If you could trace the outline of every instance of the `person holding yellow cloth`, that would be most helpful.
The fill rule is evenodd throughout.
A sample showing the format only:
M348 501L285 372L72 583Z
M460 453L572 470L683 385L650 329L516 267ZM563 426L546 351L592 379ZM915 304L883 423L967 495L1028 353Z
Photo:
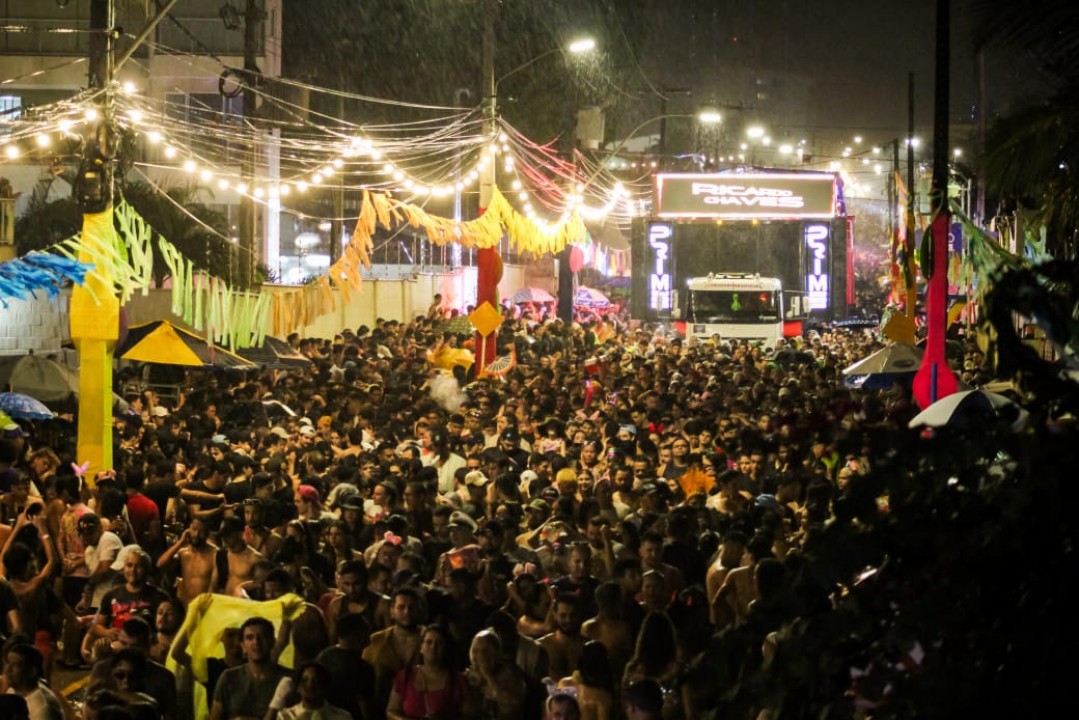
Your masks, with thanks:
M178 665L187 667L197 682L193 694L194 715L195 719L228 720L238 717L264 717L279 682L293 663L293 652L290 629L293 622L305 611L303 599L291 594L267 602L253 602L246 599L208 593L199 596L192 603L183 626L178 634L170 653L168 667L175 671ZM205 686L209 678L207 666L209 659L223 657L224 649L221 639L227 629L240 627L245 663L227 670L219 678L211 703L207 702ZM275 640L275 626L283 629Z

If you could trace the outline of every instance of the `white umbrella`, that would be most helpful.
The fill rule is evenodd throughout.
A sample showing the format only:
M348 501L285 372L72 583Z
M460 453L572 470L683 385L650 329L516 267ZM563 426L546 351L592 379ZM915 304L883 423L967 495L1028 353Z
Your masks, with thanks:
M982 389L977 389L953 393L927 407L909 422L909 427L914 428L922 426L937 427L970 425L981 421L997 419L1012 419L1012 429L1018 430L1025 426L1029 418L1029 414L1005 396Z

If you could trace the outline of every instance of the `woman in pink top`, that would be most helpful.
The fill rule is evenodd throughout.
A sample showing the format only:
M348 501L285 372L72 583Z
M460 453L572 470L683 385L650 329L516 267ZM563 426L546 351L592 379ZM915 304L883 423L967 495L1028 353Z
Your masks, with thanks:
M422 663L412 667L407 667L397 673L387 707L387 720L406 720L428 718L447 720L464 717L468 687L463 675L448 668L448 637L443 629L437 626L428 626L421 634L421 649Z

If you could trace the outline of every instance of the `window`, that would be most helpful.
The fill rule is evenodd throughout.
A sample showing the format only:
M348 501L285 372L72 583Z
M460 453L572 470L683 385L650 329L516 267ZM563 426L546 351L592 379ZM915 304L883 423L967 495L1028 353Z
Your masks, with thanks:
M0 95L0 122L10 122L21 118L22 104L22 99L20 96L8 95Z

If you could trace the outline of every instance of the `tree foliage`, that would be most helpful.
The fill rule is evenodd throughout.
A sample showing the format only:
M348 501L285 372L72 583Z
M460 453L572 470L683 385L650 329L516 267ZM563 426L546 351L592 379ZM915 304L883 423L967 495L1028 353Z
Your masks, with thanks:
M1079 617L1073 612L1073 588L1079 580L1079 525L1072 511L1079 494L1074 470L1079 459L1079 433L1073 420L1079 409L1079 382L1060 378L1061 362L1047 363L1025 348L1013 325L1012 308L1036 319L1059 347L1074 350L1079 341L1075 310L1079 303L1079 265L1059 263L1005 271L988 294L986 308L1007 377L1016 377L1032 419L1029 430L1017 433L1010 427L1015 415L977 417L937 432L896 431L870 415L851 442L868 446L871 472L854 480L834 504L834 519L811 529L802 555L788 563L791 591L758 604L746 623L716 636L686 677L700 715L712 717L752 717L765 708L784 718L849 717L861 711L875 718L1037 717L1070 706L1074 648L1079 636ZM777 650L769 660L760 650L771 633Z
M1049 99L999 119L994 123L986 140L982 170L987 180L987 189L1001 200L1005 207L1019 205L1035 208L1034 222L1048 229L1049 252L1058 257L1075 257L1079 230L1079 85L1079 4L1058 0L1035 0L1031 3L1018 4L995 0L974 0L971 5L978 19L978 42L984 46L999 44L1015 48L1035 58L1043 75L1057 90Z
M235 263L233 246L226 240L229 230L226 216L214 208L198 200L198 187L180 185L162 190L143 182L127 181L120 186L119 194L144 218L157 235L169 241L198 268L230 282ZM72 197L50 198L50 190L55 179L47 178L35 187L26 210L17 220L15 229L17 252L21 255L32 250L46 250L80 232L83 214ZM167 276L168 270L158 250L155 237L153 278L159 282Z

